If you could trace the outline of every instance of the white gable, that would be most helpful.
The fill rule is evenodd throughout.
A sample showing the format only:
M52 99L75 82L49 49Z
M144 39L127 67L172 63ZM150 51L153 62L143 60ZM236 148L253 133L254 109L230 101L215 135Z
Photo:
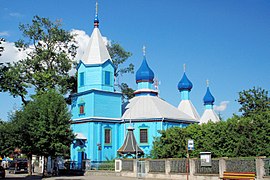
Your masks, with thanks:
M179 110L188 115L194 119L199 121L200 119L200 117L194 106L190 100L182 100L179 105L178 108Z
M206 109L203 114L200 121L200 124L204 123L208 123L210 121L215 122L219 122L220 120L219 118L213 109Z

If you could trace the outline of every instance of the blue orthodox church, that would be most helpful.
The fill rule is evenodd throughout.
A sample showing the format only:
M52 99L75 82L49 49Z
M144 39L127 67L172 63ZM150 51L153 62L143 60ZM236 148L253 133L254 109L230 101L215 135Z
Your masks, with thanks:
M135 97L130 100L123 109L122 107L121 92L116 92L114 86L114 73L115 67L104 43L99 28L99 20L96 12L94 23L94 28L87 48L77 67L78 77L77 81L78 85L77 93L72 95L71 114L72 112L72 129L76 136L75 142L71 146L71 160L81 163L85 159L89 159L92 161L103 161L118 157L117 151L123 144L128 133L127 127L132 126L133 133L139 147L146 155L150 154L154 137L159 136L158 130L164 130L173 127L184 127L194 123L206 123L210 120L215 122L219 120L213 109L214 98L210 92L209 87L204 98L205 110L202 121L190 99L190 92L193 86L191 82L188 78L184 70L183 76L178 84L178 88L181 96L181 100L178 107L173 106L159 97L158 92L153 86L154 80L154 71L149 67L144 50L142 63L136 73L137 90L135 92Z

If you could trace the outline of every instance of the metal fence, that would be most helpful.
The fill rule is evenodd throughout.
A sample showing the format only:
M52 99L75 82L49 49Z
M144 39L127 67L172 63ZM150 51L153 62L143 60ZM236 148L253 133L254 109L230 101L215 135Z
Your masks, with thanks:
M213 160L212 158L211 162L211 166L201 166L201 161L200 159L196 159L195 162L195 173L198 174L219 174L219 160Z
M229 159L227 160L226 161L226 171L231 172L256 172L256 160L254 159Z
M173 173L186 173L187 171L187 159L171 159L170 162L170 172Z
M270 176L270 158L266 158L268 159L263 159L265 172L265 176Z
M127 160L123 159L122 162L122 171L132 171L133 173L133 160Z
M149 172L155 172L153 173L157 172L156 173L160 172L165 173L165 160L149 160Z

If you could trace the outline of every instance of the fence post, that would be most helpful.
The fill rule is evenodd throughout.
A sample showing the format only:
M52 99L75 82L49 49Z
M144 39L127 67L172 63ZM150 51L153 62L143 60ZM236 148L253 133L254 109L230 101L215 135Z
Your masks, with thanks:
M115 172L121 172L122 170L122 160L120 159L116 159L115 162Z
M137 177L138 172L137 165L137 159L133 159L133 169L134 177Z
M219 177L223 177L223 174L226 170L226 164L225 157L223 157L219 159Z
M267 158L264 156L262 157L256 157L256 179L258 180L262 180L265 172L263 158Z
M189 161L189 176L190 178L188 179L192 179L190 180L195 179L194 177L196 172L196 167L195 162L197 158L190 158Z
M149 172L149 168L150 170L149 165L150 164L149 161L151 160L147 159L145 161L145 176L146 178Z
M167 159L165 161L165 174L168 175L169 175L171 170L170 165L170 161L171 160Z

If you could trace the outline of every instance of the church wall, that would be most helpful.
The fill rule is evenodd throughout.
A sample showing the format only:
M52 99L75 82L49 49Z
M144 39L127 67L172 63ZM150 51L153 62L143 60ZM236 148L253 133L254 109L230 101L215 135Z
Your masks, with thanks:
M138 89L153 89L153 84L148 82L139 82L138 85Z
M92 91L91 93L78 96L73 97L72 100L71 111L72 115L72 119L77 119L81 118L92 117L94 114L94 100L93 102L94 97L94 93ZM80 111L80 106L84 106L84 113L81 114Z
M122 114L121 103L122 103L121 98L121 94L109 93L97 91L95 91L94 94L94 116L97 117L102 117L117 118L121 118Z
M102 67L100 66L93 66L89 68L90 67L85 67L82 63L79 68L78 71L78 93L86 91L90 89L97 89L101 90L102 88ZM83 72L84 75L82 76L84 76L83 81L83 85L80 84L82 80L80 79Z
M114 92L114 68L110 62L111 61L107 61L101 66L103 67L102 72L102 81L103 81L102 85L102 89L106 91ZM106 73L108 73L108 71L110 75L109 79L107 76L106 78ZM109 80L110 81L109 84L106 84L107 81L105 80Z
M88 159L89 159L91 155L90 154L89 147L91 147L90 145L90 141L89 141L91 136L90 125L90 123L83 123L81 124L73 124L72 127L73 133L80 133L84 135L87 139L83 145L81 142L83 141L77 140L74 141L75 144L71 144L71 160L73 160L78 161L79 157L79 152L85 151L85 158ZM76 141L79 141L79 143L76 143ZM79 144L80 142L82 144Z

